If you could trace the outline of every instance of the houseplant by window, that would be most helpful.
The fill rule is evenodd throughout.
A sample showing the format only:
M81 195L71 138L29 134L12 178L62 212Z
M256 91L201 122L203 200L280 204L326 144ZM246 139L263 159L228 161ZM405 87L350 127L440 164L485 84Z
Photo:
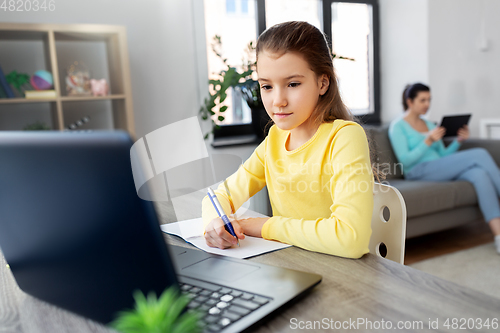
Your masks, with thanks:
M220 126L213 120L213 116L216 116L218 121L222 122L226 118L225 113L228 109L228 105L224 105L230 88L239 91L252 111L252 124L258 124L260 119L265 111L260 96L260 90L257 82L255 78L255 46L253 42L249 43L246 50L241 70L228 64L226 59L222 54L222 44L221 37L217 35L213 37L212 50L223 63L226 68L215 74L217 78L209 80L209 91L208 95L200 109L199 114L203 120L211 119L214 131L220 129ZM210 132L205 135L207 139Z

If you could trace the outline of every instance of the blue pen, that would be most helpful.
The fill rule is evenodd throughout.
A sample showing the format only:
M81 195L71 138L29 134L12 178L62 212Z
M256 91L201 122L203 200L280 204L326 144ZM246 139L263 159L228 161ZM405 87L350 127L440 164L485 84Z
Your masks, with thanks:
M214 207L218 214L222 219L225 225L225 229L233 236L237 239L238 246L240 246L239 244L239 240L236 235L232 225L224 211L218 199L213 190L209 187L208 188L208 195Z

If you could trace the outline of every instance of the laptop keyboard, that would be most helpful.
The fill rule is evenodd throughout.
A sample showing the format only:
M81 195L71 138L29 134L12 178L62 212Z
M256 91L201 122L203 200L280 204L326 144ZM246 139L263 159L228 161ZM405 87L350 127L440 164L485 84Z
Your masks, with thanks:
M190 280L190 283L180 283L180 287L182 292L191 299L187 307L202 314L201 322L204 332L218 332L253 312L262 306L270 302L273 299L235 289L220 286L202 281Z

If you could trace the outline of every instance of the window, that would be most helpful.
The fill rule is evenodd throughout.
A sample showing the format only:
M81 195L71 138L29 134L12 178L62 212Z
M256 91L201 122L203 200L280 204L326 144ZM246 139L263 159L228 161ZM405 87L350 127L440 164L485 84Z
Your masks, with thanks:
M236 13L236 0L226 0L226 13L230 14L231 13Z
M380 90L379 60L378 51L379 47L378 24L378 0L345 0L339 1L323 0L324 30L331 42L332 50L336 55L354 59L353 61L334 58L334 64L338 78L340 91L344 102L354 115L359 117L365 123L380 124Z
M323 20L322 9L322 4L321 0L266 0L265 2L266 28L282 22L291 21L305 21L315 26L322 31Z
M249 1L252 1L250 0L225 0L226 6L226 13L229 14L240 14L244 15L249 13ZM211 1L205 1L205 7L208 5L213 5Z
M217 78L217 73L228 68L219 57L213 52L212 47L214 36L220 36L222 48L221 53L224 58L227 58L227 64L241 71L247 47L251 41L255 42L257 38L256 18L255 7L256 9L255 0L205 0L204 4L205 18L205 32L206 36L209 79L213 79ZM229 108L224 113L225 118L222 122L215 120L218 125L252 124L251 111L240 93L232 89L228 89L228 96L223 104Z
M354 59L354 61L335 58L334 63L339 82L339 87L344 101L353 114L359 117L364 123L380 123L380 117L378 35L378 0L344 0L340 1L328 0L205 0L205 19L209 74L210 79L225 66L213 53L211 45L213 37L217 35L221 36L224 57L229 65L241 68L243 54L249 42L256 40L258 35L268 27L281 22L293 20L307 21L322 30L331 44L332 51L339 56ZM227 109L224 121L220 123L221 126L246 125L251 128L251 112L246 103L237 92L230 91L226 100Z
M244 14L248 14L249 10L248 9L248 2L250 1L246 0L241 0L241 13Z
M352 61L335 58L334 63L339 82L340 91L344 101L354 115L360 115L374 113L373 100L374 102L373 83L373 50L372 5L367 4L334 2L331 6L332 16L331 26L332 28L332 49L335 54L340 55L344 55L355 60Z

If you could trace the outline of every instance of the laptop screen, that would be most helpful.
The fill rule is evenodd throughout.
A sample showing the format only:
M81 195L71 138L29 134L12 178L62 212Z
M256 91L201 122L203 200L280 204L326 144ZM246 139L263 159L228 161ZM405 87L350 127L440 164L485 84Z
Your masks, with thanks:
M130 149L132 142L128 134L121 132L101 132L83 133L61 132L1 132L0 140L0 246L20 288L29 294L103 323L112 321L116 312L134 307L133 291L138 289L144 292L155 291L157 295L170 285L178 283L175 272L158 224L158 220L152 203L140 199L137 195L130 165Z

